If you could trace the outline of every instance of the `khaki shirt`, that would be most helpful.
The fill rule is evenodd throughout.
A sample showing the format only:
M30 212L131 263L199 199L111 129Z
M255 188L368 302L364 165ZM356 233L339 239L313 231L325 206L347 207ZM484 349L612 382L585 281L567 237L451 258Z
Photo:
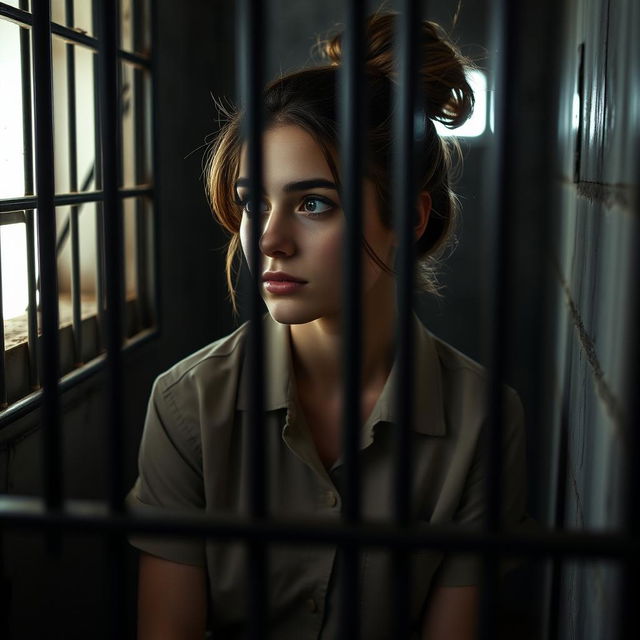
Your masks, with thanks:
M244 359L247 325L183 360L157 379L151 396L139 454L139 476L127 499L133 511L157 507L220 514L248 515L248 408L251 401L250 384ZM413 473L412 510L417 521L480 527L485 511L487 413L485 407L487 377L484 368L432 336L415 317L416 392L412 431ZM271 517L340 520L344 466L340 459L328 471L321 462L297 404L290 355L289 327L266 317L264 323L266 351L265 402L266 457L268 466L268 504ZM273 545L268 556L268 592L270 636L279 640L332 639L338 638L339 598L336 586L336 547L326 546ZM144 551L173 561L207 568L212 624L224 639L241 638L246 617L246 591L247 559L244 544L197 540L134 537L131 544ZM363 519L391 522L393 518L394 366L380 397L362 429L360 457ZM388 551L364 548L360 554L360 615L363 638L391 638L393 565ZM479 566L475 558L431 550L412 554L411 620L417 630L427 596L432 585L469 585L478 582ZM505 401L504 478L503 514L508 527L525 521L525 444L522 406L515 392L507 388Z

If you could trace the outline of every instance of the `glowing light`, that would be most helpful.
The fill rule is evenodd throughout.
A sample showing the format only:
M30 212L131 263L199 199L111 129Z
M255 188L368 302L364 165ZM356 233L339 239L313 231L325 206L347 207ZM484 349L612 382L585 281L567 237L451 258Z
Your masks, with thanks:
M470 119L461 126L455 129L450 129L437 122L435 123L436 129L441 136L470 137L476 137L482 135L486 129L487 119L487 83L485 74L481 71L473 70L466 75L475 97L475 106L474 111Z

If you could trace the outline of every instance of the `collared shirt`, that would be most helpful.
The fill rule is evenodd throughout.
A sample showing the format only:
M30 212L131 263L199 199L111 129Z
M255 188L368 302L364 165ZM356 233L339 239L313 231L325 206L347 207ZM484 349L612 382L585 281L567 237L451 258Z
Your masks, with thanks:
M249 448L250 428L247 417L251 401L250 379L245 361L246 326L183 360L155 380L139 452L139 476L127 499L132 510L156 508L223 514L248 515ZM416 388L411 435L413 489L411 499L412 516L419 522L481 527L486 509L487 376L484 368L433 337L415 317L415 362ZM269 515L274 518L340 520L344 465L339 458L329 470L322 464L296 399L288 328L265 316L265 431ZM338 637L339 599L336 583L337 550L333 546L271 545L268 555L268 597L270 636L279 640L333 639ZM133 537L132 544L143 551L173 561L207 568L212 627L225 639L242 638L247 612L247 554L243 543L140 537ZM394 521L394 427L396 369L394 365L382 392L361 430L361 508L364 521ZM391 638L393 562L390 552L365 547L360 553L360 619L363 638ZM509 528L525 522L525 456L522 406L515 392L505 387L503 519ZM478 561L473 557L430 550L412 554L411 617L416 631L432 585L474 585L478 580Z

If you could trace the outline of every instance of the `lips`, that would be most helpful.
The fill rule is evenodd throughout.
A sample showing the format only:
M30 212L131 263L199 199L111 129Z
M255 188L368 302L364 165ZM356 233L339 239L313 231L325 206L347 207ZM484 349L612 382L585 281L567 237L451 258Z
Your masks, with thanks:
M290 282L294 283L305 284L306 281L291 275L284 272L274 272L268 271L263 274L262 278L263 282Z
M306 281L291 275L284 272L271 272L269 271L264 273L262 277L264 289L271 294L280 295L287 295L295 293L305 286Z

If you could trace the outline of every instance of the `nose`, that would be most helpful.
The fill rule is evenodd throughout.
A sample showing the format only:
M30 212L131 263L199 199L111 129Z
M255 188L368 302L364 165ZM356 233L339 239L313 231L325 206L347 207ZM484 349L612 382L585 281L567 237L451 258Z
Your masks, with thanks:
M273 209L270 213L264 225L260 241L260 249L265 256L272 257L287 257L295 254L295 243L293 233L292 222L286 212Z

